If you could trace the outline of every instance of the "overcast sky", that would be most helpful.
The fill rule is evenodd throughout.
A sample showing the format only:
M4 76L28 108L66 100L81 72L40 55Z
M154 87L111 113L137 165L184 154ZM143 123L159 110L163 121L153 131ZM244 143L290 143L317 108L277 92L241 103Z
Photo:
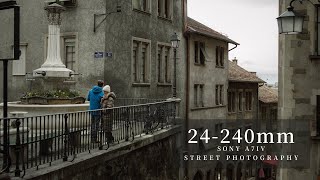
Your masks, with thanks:
M278 0L188 0L188 16L202 23L219 32L221 32L241 45L229 53L229 59L237 57L239 65L250 71L255 71L265 80L271 81L272 84L278 80L276 79L278 68L278 31L276 18L278 15ZM229 48L234 47L231 44Z

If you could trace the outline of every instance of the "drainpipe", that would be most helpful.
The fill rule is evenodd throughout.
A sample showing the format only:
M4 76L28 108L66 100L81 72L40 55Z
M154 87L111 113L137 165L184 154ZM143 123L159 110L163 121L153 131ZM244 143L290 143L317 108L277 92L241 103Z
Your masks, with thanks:
M189 106L190 100L189 101L190 87L190 54L189 56L190 48L189 42L190 38L190 35L186 33L185 34L187 46L186 52L187 50L187 56L186 61L187 59L186 66L186 110L185 115L186 119L184 123L185 129L185 138L184 149L184 153L189 154L188 149L188 131L189 125L188 127L189 117L189 110L190 104ZM186 179L188 179L188 161L184 161L184 171Z
M187 155L189 154L188 149L188 131L189 125L188 127L189 117L189 95L190 87L189 89L190 83L190 63L189 65L190 56L189 54L190 50L189 41L190 37L188 33L187 32L187 0L181 0L183 9L182 11L183 13L183 29L182 27L183 36L185 37L187 46L186 49L187 58L186 59L186 77L185 81L186 87L186 95L185 100L186 98L185 111L185 121L183 125L184 127L184 138L185 142L183 144L183 155ZM184 175L183 179L185 180L189 179L188 176L188 161L184 161L183 159Z

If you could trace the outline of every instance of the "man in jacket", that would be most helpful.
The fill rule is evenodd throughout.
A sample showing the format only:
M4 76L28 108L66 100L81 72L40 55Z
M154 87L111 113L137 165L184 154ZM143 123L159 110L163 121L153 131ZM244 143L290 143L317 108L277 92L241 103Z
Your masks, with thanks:
M98 142L97 139L97 133L99 129L99 127L101 116L99 109L101 109L100 101L104 94L102 90L104 83L102 80L99 80L97 86L95 86L89 91L87 99L90 101L90 106L89 108L91 116L91 142Z

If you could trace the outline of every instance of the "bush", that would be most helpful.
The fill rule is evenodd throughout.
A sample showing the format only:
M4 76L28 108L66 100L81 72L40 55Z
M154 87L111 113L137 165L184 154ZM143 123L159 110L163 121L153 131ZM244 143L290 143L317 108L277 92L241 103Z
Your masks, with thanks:
M63 99L72 98L80 96L80 93L78 91L70 90L53 90L51 91L34 91L28 92L22 97L25 98L36 97L53 98Z

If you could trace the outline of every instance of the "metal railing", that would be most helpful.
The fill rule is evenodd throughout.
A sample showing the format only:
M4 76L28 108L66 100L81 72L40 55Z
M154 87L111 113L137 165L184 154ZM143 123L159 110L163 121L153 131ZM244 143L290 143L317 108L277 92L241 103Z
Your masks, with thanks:
M86 111L58 114L45 115L32 117L0 119L0 123L3 129L4 122L7 121L8 127L7 137L4 137L4 132L0 129L0 143L1 147L0 161L8 160L8 167L3 167L3 171L14 171L16 177L21 176L22 171L25 176L25 170L32 168L39 169L40 166L50 165L57 160L69 161L72 162L78 153L89 152L94 149L102 150L108 149L110 144L115 143L120 143L124 141L133 141L135 137L154 132L169 125L175 117L176 101L162 101L160 102L150 103L117 107L92 111Z

